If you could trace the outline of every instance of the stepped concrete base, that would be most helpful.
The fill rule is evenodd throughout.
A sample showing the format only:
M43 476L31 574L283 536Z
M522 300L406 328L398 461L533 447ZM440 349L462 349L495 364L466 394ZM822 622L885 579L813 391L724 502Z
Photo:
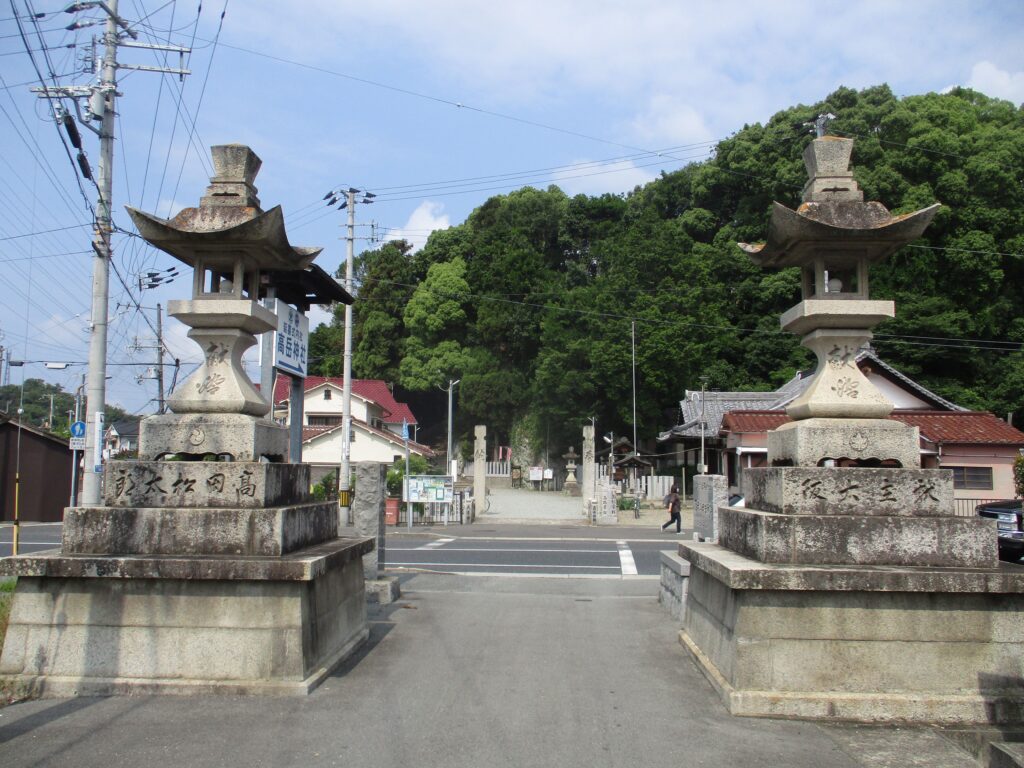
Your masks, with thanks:
M283 557L101 557L44 553L0 560L0 575L19 576L0 664L0 678L32 696L71 696L125 694L245 694L306 695L368 637L362 555L374 546L371 539L339 539Z
M762 562L827 565L838 564L994 568L998 565L997 539L994 521L980 518L858 515L775 514L753 509L722 507L719 511L719 543L727 549Z
M680 639L734 715L879 722L1011 724L1024 721L1024 567L1005 564L993 569L971 569L877 566L818 566L759 563L714 544L680 543L680 555L692 564Z
M78 507L65 509L61 549L65 554L154 555L230 555L279 556L336 538L338 533L338 507L335 501L259 509L237 508L163 508Z

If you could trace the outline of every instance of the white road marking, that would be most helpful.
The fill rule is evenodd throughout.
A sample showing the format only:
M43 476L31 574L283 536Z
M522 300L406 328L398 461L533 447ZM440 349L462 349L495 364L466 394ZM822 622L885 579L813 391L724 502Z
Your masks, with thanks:
M416 548L416 549L425 550L436 549L445 545L455 540L454 538L443 538L426 544Z
M630 574L634 576L638 574L637 567L634 560L633 554L626 541L617 541L618 550L622 575L626 576Z
M460 567L489 568L501 568L548 569L552 568L618 570L621 566L585 565L567 565L557 564L537 565L496 563L442 563L420 562L388 562L387 567L407 566L412 567L422 567L426 566L439 568Z
M593 550L589 549L531 549L509 548L494 548L482 547L478 548L468 547L447 547L444 552L499 552L522 553L571 553L616 555L616 550L608 549ZM436 548L437 547L424 546L409 548L392 546L387 546L387 551L413 551Z

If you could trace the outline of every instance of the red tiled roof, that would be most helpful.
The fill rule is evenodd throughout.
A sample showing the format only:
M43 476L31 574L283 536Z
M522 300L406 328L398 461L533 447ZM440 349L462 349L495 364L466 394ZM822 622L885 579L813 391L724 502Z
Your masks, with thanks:
M397 402L386 382L382 380L374 380L352 379L352 393L377 404L384 410L382 422L390 424L400 424L404 418L409 425L418 424L417 420L407 404ZM343 387L343 378L337 377L308 376L304 381L304 391L308 391L329 382L340 391ZM282 404L289 398L290 377L278 376L275 382L274 393L274 404Z
M305 444L318 437L341 429L341 423L336 425L304 426L302 432L302 440ZM358 419L352 419L353 425L386 439L399 446L403 446L404 442L400 437L389 431L373 427ZM409 441L410 449L431 458L435 453L429 446Z
M919 427L921 434L931 441L938 443L977 443L1015 445L1024 445L1024 433L990 413L978 412L911 411L912 410L894 412L893 417L906 424Z
M912 410L898 410L893 412L889 418L919 428L922 436L932 442L944 444L985 444L1024 445L1024 433L987 412ZM763 432L774 429L791 420L784 411L735 410L728 413L723 417L722 430L736 433Z
M755 433L771 431L790 420L785 411L745 410L735 410L724 414L722 421L722 431L737 433Z

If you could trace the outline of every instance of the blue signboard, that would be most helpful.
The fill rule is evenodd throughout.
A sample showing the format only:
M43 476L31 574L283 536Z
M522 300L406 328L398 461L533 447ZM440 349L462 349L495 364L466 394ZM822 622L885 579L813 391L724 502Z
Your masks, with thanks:
M77 438L81 438L85 436L86 426L85 422L81 421L75 421L70 428L70 436Z

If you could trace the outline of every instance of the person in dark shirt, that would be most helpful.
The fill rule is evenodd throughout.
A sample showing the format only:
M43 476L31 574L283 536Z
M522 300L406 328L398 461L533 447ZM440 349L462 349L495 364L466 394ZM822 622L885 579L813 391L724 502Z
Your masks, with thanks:
M662 527L663 532L675 522L677 534L681 532L681 517L680 512L681 502L678 491L678 486L673 485L665 500L666 502L666 510L670 515L670 519Z

